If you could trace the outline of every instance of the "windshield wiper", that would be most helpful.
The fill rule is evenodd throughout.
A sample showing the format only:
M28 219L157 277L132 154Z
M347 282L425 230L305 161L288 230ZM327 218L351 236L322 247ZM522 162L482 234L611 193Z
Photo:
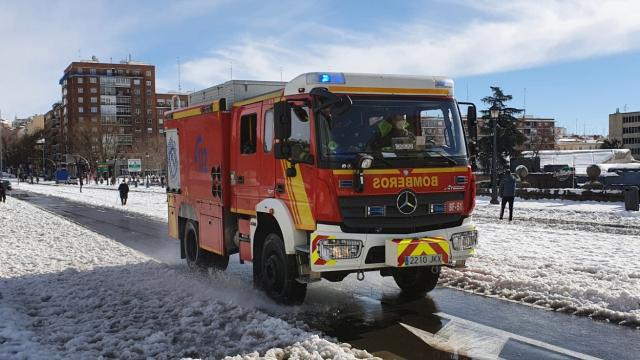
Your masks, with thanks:
M446 160L449 164L450 165L457 165L458 163L457 161L445 154L441 152L433 150L426 150L424 151L430 154L433 154L438 156L437 158ZM437 157L431 156L431 158L435 158Z

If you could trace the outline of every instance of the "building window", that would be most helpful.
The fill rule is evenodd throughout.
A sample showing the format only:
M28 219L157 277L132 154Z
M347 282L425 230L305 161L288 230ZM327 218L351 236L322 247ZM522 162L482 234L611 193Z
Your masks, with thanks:
M147 109L146 113L148 114L146 115L151 115L152 113L152 109Z
M151 90L147 89L145 92L147 96L151 96Z
M135 88L134 90L134 94L137 95L141 95L141 92L139 88Z
M151 85L151 81L149 80L146 81L146 86L150 87Z
M133 79L133 85L139 85L141 84L140 79Z
M106 71L106 75L108 76L112 76L113 74L113 70L111 69L107 69Z
M240 122L240 148L241 154L254 154L256 150L256 134L257 118L257 114L249 114L241 117Z
M153 128L147 128L147 133L149 134L153 133Z
M151 118L147 118L147 124L152 124L153 123L153 119Z
M97 88L93 87L91 88L90 89L90 93L95 94L97 93Z
M151 99L149 98L147 98L146 102L147 106L151 106Z
M91 113L97 113L98 111L97 112L97 107L91 107Z
M77 83L79 84L83 84L83 80L85 80L81 77L77 78Z
M83 113L84 111L83 107L78 107L78 111L79 113Z
M149 77L151 76L151 71L146 71L146 76Z
M83 68L79 67L77 70L78 75L79 74L83 74Z
M94 84L97 83L97 78L93 77L90 78L90 83Z
M91 68L90 70L90 74L93 75L97 74L96 73L96 69L95 68Z
M83 103L83 97L78 97L78 103Z
M78 93L81 94L82 94L84 89L81 87L80 86L77 90Z
M139 108L135 108L135 110L134 110L136 115L140 115L141 113L141 109Z
M97 97L91 97L90 101L91 101L92 104L96 104L97 102Z

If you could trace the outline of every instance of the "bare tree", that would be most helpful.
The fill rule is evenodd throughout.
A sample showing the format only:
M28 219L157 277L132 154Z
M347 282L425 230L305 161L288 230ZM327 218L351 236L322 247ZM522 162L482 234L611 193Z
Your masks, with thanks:
M132 152L139 154L142 158L143 164L143 170L147 170L156 173L162 173L166 167L166 152L164 136L160 135L146 137L143 141L141 141L133 146Z

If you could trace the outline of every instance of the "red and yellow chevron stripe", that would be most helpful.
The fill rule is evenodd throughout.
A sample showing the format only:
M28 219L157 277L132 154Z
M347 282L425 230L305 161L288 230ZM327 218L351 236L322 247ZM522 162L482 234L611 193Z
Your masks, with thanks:
M316 236L311 239L311 260L312 264L322 266L331 266L336 264L336 260L325 260L320 258L319 253L318 246L318 242L323 239L328 239L335 238L335 236L314 235Z
M397 266L399 267L406 266L405 261L407 256L437 255L438 254L442 255L442 259L444 264L449 262L450 251L449 244L444 238L433 238L425 237L427 238L411 239L394 239L393 242L397 244Z

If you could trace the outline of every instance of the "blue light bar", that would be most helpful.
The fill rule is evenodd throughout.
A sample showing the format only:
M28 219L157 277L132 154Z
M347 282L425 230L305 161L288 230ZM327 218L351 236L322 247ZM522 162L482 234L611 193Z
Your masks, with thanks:
M440 88L452 88L453 86L453 81L449 79L445 79L447 80L436 80L435 83L435 87Z
M308 75L307 80L308 83L335 84L345 84L345 79L343 73L314 73Z

